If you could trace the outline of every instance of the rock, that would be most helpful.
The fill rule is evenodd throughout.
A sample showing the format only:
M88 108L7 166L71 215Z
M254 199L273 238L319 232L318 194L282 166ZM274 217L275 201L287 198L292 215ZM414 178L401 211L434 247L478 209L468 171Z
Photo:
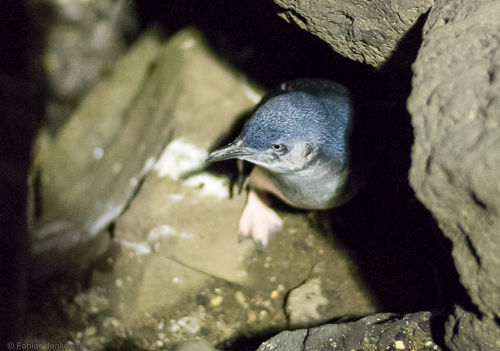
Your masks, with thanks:
M452 350L497 350L500 343L500 329L495 321L490 318L486 317L479 318L474 314L466 311L460 307L456 307L455 312L448 320L445 326L445 341L447 346Z
M167 108L161 104L163 96L154 96L161 103L155 104L151 94L146 95L145 90L154 91L164 80L145 82L150 73L149 68L159 53L158 40L149 33L118 63L112 75L98 84L94 90L86 97L71 119L54 139L42 134L38 141L37 159L40 175L40 201L37 205L41 212L32 235L32 248L34 259L33 276L44 277L69 269L80 271L109 247L109 234L106 229L123 211L139 185L139 181L151 168L168 139L170 116L162 112Z
M360 316L375 312L372 305L365 303L370 300L368 294L356 284L352 281L348 279L344 279L344 272L354 269L347 261L332 257L332 260L319 261L314 267L309 278L300 285L289 292L285 308L289 323L289 327L295 328L303 328L321 324L333 319L353 318L353 316ZM358 301L359 304L356 310L352 308L352 301Z
M413 148L410 181L418 197L433 214L447 238L453 243L453 256L462 282L479 313L457 309L456 315L450 318L446 334L447 345L453 350L477 349L488 350L498 347L500 311L500 236L500 125L500 79L499 21L500 5L498 1L441 1L437 2L430 12L424 29L423 44L414 65L413 89L408 104L415 131L415 144Z
M294 327L310 325L322 321L318 311L318 307L326 305L328 303L328 299L321 294L320 280L317 278L313 278L291 291L287 300L287 304L286 308L291 327Z
M30 12L33 20L44 33L43 67L48 88L47 124L52 131L58 130L67 119L78 102L100 78L104 73L108 73L125 49L128 38L137 28L133 7L130 2L109 0L97 1L67 1L43 0L29 2Z
M385 0L369 1L333 1L324 0L312 2L307 0L275 0L284 10L280 15L290 22L294 22L303 29L317 36L329 44L337 52L353 60L369 64L376 67L383 65L392 55L400 41L411 27L415 24L419 17L427 11L433 4L432 0L421 1L415 0L409 0L394 2Z
M432 341L430 319L432 315L428 312L420 312L401 316L385 313L367 317L355 322L336 324L327 324L315 328L290 331L284 331L259 346L258 351L264 351L268 350L279 351L322 350L342 351L347 350L413 350L417 351L426 350L441 350L441 348Z
M173 38L165 49L165 55L159 59L157 65L168 77L162 77L173 93L170 100L172 123L171 141L164 149L148 178L126 212L116 223L114 235L118 243L126 250L135 249L134 254L138 257L142 256L143 262L134 266L142 268L136 297L138 304L128 303L124 312L130 319L155 310L160 306L167 308L178 304L178 298L198 291L211 276L237 284L248 284L248 277L243 265L245 258L254 250L250 241L238 245L235 231L239 215L244 205L245 196L236 196L229 201L229 183L227 179L204 170L207 151L223 135L227 133L238 117L256 103L249 98L251 89L248 85L219 63L208 50L199 35L186 31ZM168 294L164 294L166 286L171 286ZM163 283L158 283L160 271ZM174 278L171 272L179 272Z

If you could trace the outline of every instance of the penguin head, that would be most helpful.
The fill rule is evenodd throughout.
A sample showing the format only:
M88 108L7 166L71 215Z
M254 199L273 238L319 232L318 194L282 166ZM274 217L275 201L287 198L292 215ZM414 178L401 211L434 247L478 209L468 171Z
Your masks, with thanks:
M207 157L207 162L213 162L237 158L259 165L275 173L290 173L305 169L318 162L330 162L338 164L340 169L346 161L347 155L346 141L348 134L350 119L350 105L347 97L338 95L329 96L324 94L319 95L304 91L289 91L282 94L269 98L259 105L239 136L229 145L213 152Z

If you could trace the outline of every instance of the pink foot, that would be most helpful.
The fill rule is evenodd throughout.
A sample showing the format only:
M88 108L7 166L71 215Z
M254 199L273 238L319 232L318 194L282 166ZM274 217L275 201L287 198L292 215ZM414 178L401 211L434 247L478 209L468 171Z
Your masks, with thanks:
M270 208L258 194L257 192L251 189L249 192L247 203L244 209L239 222L239 234L244 237L251 236L258 247L265 248L267 245L271 236L275 233L279 232L282 228L282 221L273 209Z

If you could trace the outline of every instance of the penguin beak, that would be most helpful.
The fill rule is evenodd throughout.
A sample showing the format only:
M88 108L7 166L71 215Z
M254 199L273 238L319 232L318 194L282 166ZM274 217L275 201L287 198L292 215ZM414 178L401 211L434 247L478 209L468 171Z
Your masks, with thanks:
M231 159L239 158L243 159L247 156L254 154L253 150L249 148L242 146L242 142L240 138L232 143L231 143L224 147L214 151L207 156L206 162L216 162Z

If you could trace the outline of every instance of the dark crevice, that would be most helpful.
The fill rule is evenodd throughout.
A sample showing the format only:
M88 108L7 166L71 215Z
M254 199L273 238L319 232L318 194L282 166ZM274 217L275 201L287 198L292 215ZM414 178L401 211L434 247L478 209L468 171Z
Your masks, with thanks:
M33 211L34 221L40 219L43 213L42 203L41 190L41 169L35 165L32 171L32 178L31 191L33 192L33 196L32 201L34 206Z
M366 83L367 75L375 71L372 67L349 60L334 52L329 45L320 39L279 17L277 13L284 13L283 9L271 1L259 1L245 0L234 2L219 0L210 1L196 0L185 1L175 0L164 2L147 0L135 2L144 28L155 22L168 36L186 27L191 26L199 30L219 57L250 79L266 89L275 88L285 81L302 77L330 78L351 87L362 87Z
M481 266L481 258L478 254L476 249L470 238L470 236L458 225L459 229L462 233L463 237L464 235L466 245L469 250L469 252L474 259L479 269Z
M2 31L0 38L0 103L1 109L0 132L0 265L0 344L3 348L10 341L18 341L24 327L29 273L28 265L31 259L28 229L28 191L27 180L32 161L31 147L37 130L44 116L44 101L45 97L41 88L44 84L40 78L40 66L39 62L42 34L32 23L26 2L13 0L0 1L0 27Z
M290 324L290 316L287 311L286 309L290 295L293 291L305 284L311 277L313 270L314 272L315 265L313 265L309 270L308 274L307 274L305 279L304 279L293 287L290 288L286 293L283 298L283 304L282 306L283 312L286 318L286 323L289 329L296 329L300 328L302 326L296 326L292 328Z
M115 231L116 223L114 220L108 227L108 232L111 239L114 239L115 237Z
M264 342L277 334L281 330L267 330L258 334L249 336L242 336L230 341L220 343L215 346L217 350L232 351L253 351L257 350L260 345Z
M289 298L291 293L296 289L301 286L305 284L309 278L307 278L303 280L295 286L289 289L286 293L283 298L283 304L282 306L283 312L286 318L286 322L287 326L290 326L290 316L287 311L286 306L287 308Z
M310 328L306 329L306 335L304 337L302 344L302 350L306 351L307 341L310 334L310 329L308 329Z
M285 14L288 19L291 23L296 22L297 24L300 23L304 26L307 26L308 21L307 20L307 19L295 10L293 9L286 9L285 12Z
M426 172L429 176L431 173L431 169L433 161L433 159L432 155L430 155L426 158L425 167Z
M463 228L460 224L457 224L457 227L465 239L465 244L466 244L469 251L469 252L474 259L478 267L481 266L481 259L476 250L468 234Z
M458 335L460 330L460 318L457 318L455 321L455 322L453 326L453 335Z
M488 76L488 80L491 85L495 80L495 72L493 68L492 68L487 71Z
M470 191L470 195L472 199L480 208L484 210L488 210L488 208L486 204L482 201L474 191Z

